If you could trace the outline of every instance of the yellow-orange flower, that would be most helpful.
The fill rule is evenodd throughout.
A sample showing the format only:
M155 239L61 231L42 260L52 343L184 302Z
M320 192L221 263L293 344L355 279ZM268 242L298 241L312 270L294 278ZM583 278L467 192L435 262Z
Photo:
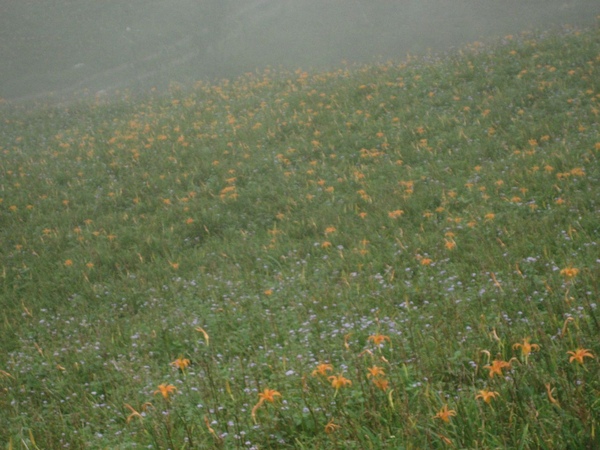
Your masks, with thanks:
M155 395L160 393L163 397L163 398L168 400L169 399L169 395L174 392L178 390L177 389L176 387L170 384L160 384L154 394Z
M385 376L385 372L384 371L381 367L377 366L374 366L368 369L367 379L368 378L381 376Z
M256 424L256 413L259 408L263 405L265 401L272 403L275 401L275 397L281 397L281 394L277 391L272 389L264 388L263 392L259 393L259 400L256 405L252 408L251 415L252 419Z
M171 365L182 371L186 369L190 363L190 360L186 358L182 357L178 358L172 362L171 361Z
M372 341L375 346L379 346L385 341L386 341L390 342L390 338L387 336L380 334L375 334L377 335L373 335L369 336L368 341Z
M332 387L336 389L336 391L342 387L349 386L352 384L351 380L350 380L346 378L341 374L337 375L333 375L328 377L328 380L332 383Z
M492 399L493 399L499 396L499 393L497 392L486 390L480 390L478 394L477 394L475 398L478 399L482 398L481 399L486 403L491 403Z
M271 403L273 403L275 399L275 397L281 397L281 395L278 391L271 389L266 388L262 391L264 392L259 393L259 402L262 402L267 401Z
M332 419L325 425L324 429L325 433L330 434L334 432L338 429L342 427L341 426L334 423L333 419Z
M576 360L579 364L583 364L584 363L584 359L585 357L594 358L594 356L589 349L579 348L575 350L566 352L571 355L573 355L569 358L569 362L571 363Z
M523 339L523 343L516 343L513 345L513 349L517 349L520 348L521 350L522 355L527 361L527 359L529 355L532 351L539 351L540 347L536 344L531 344L529 341L529 337Z
M455 249L456 247L456 242L453 240L445 239L445 244L446 249L451 250Z
M335 227L331 226L329 227L327 227L324 232L326 236L327 235L333 233L337 231Z
M491 379L496 374L500 376L502 376L502 370L506 368L510 368L510 363L505 361L499 360L494 360L491 365L487 365L483 367L487 369L490 371L489 375Z
M318 364L316 369L312 371L311 376L315 376L319 375L326 376L328 371L333 371L333 367L331 364L325 363L321 363L319 364Z
M387 390L389 385L389 381L387 379L383 378L373 378L373 384L378 388L383 391L385 391Z
M456 416L456 412L457 411L448 409L448 405L446 403L437 413L434 417L440 419L448 424L450 420L450 417L455 416Z
M565 268L560 271L560 275L564 276L565 278L569 280L577 276L578 272L579 274L579 269L572 267L569 267Z

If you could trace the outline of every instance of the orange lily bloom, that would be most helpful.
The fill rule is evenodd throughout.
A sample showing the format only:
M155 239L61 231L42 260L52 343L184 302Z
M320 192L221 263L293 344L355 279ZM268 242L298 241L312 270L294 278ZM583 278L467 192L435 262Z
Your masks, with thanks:
M381 334L375 334L377 335L373 335L369 336L368 341L372 341L375 346L379 346L385 341L391 342L389 337Z
M378 388L383 391L385 391L387 390L389 385L389 381L383 378L373 378L373 384Z
M533 351L539 351L540 347L536 344L530 344L529 341L529 337L523 339L523 343L516 343L513 345L513 349L517 349L520 348L522 353L523 357L527 360L529 354Z
M275 399L277 396L281 397L281 395L278 391L271 389L266 388L262 393L259 393L259 402L262 402L267 401L273 403Z
M352 382L341 374L337 375L337 376L333 375L328 377L328 380L331 381L332 387L333 387L337 390L342 387L349 386L353 383Z
M580 365L584 363L584 358L587 357L594 358L594 356L589 349L579 348L574 351L568 351L567 353L571 355L573 355L569 358L569 362L572 363L573 361L577 361Z
M564 276L568 280L573 278L576 277L579 272L579 269L571 267L566 267L568 268L565 268L560 271L560 275Z
M385 372L384 371L381 367L377 366L374 366L368 369L367 379L368 378L381 376L385 376Z
M172 362L171 361L171 365L175 367L181 371L184 371L190 363L190 359L179 357L181 358L178 358Z
M154 391L154 395L160 393L163 397L164 398L168 400L169 399L169 395L174 392L178 390L177 389L176 387L170 384L160 384L157 389L158 390Z
M438 412L434 417L435 418L441 419L443 421L447 423L449 423L450 419L450 417L455 416L456 416L456 411L454 410L450 410L448 409L448 405L445 404Z
M510 368L510 363L505 361L499 360L494 360L491 365L487 365L483 367L487 369L490 371L489 375L491 379L496 374L500 376L502 376L502 370L506 368Z
M333 419L332 419L324 426L325 433L330 434L342 427L339 425L334 423Z
M325 363L320 363L315 370L313 370L311 374L312 376L323 375L323 376L327 375L328 370L329 371L333 371L333 367L331 364Z
M485 390L480 390L478 394L475 398L477 399L481 398L485 403L491 403L491 400L499 396L499 393L497 392Z
M281 394L277 391L272 389L264 388L263 392L259 393L259 400L256 405L252 409L251 416L255 424L256 422L256 413L258 409L262 406L265 401L272 403L274 403L276 397L281 397Z

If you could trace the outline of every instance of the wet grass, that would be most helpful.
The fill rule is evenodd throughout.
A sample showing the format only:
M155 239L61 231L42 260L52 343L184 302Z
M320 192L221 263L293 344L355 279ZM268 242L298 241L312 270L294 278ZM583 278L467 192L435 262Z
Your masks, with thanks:
M168 95L25 110L7 106L2 109L0 207L1 282L0 439L5 448L592 448L598 446L599 389L598 234L599 164L598 114L600 34L592 29L552 34L509 36L494 46L475 44L445 58L424 58L317 73L270 71L216 84L198 83L193 90L172 90Z

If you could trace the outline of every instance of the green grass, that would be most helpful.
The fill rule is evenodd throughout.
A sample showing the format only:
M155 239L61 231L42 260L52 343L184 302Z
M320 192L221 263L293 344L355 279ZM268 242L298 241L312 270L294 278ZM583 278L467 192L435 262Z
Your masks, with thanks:
M158 96L27 110L7 105L2 109L0 204L1 285L0 312L0 440L4 448L257 448L594 448L600 446L600 342L598 218L600 186L598 115L600 107L600 33L594 30L508 37L494 46L473 45L442 59L420 59L318 73L272 71ZM181 371L172 363L180 358L192 363ZM579 348L593 356L569 360ZM159 384L177 388L161 396ZM455 414L442 421L444 404ZM481 397L489 391L497 394L487 404Z

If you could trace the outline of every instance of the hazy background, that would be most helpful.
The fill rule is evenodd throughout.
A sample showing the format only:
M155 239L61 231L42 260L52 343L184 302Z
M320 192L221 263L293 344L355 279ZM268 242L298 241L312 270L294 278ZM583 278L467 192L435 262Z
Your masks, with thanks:
M407 53L416 54L445 51L475 40L486 41L524 30L555 28L564 24L587 26L597 23L596 16L600 14L600 0L0 0L0 97L12 101L43 99L50 93L56 100L76 95L103 95L120 89L143 90L155 86L161 89L173 82L190 85L194 80L231 77L268 66L281 66L306 69L335 67L345 60L351 62L368 62L383 58L403 59Z

